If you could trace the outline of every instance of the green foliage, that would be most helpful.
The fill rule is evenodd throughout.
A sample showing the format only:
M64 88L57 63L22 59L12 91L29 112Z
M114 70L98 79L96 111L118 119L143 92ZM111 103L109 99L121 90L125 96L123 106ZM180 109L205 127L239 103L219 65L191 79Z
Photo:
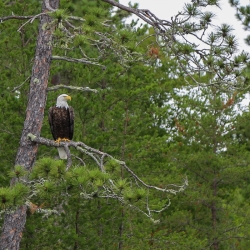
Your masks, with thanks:
M54 182L50 180L44 180L46 181L42 181L35 184L34 189L35 187L35 192L38 192L38 196L42 198L40 199L46 199L46 198L50 199L54 197L55 196L56 186Z
M44 157L46 158L42 158L37 161L34 167L31 175L31 179L45 178L52 179L59 179L63 177L65 173L65 162L64 164L63 160L56 160L56 161L51 158L50 158Z
M50 15L50 16L56 19L57 19L57 20L59 24L62 20L67 20L68 18L68 13L67 13L68 11L64 9L58 9L48 14Z
M30 193L31 190L30 189L28 186L21 183L17 183L12 187L11 192L12 197L13 195L13 204L14 206L21 205L25 202L24 201L29 193Z
M77 36L76 36L74 40L74 44L77 48L77 46L82 46L86 44L87 42L88 44L88 42L85 36L81 35Z
M120 167L120 166L117 161L113 159L109 159L105 164L105 169L107 172L111 172L109 173L116 175L114 174L119 174L121 170Z
M139 189L135 189L135 197L137 201L142 199L146 197L146 190L142 188L137 188Z
M1 172L0 181L1 185L8 185L10 180L8 173L13 167L14 165L16 151L21 134L25 115L28 91L29 89L28 82L32 67L32 60L34 55L38 21L35 19L32 25L28 24L18 32L19 27L28 20L15 20L13 23L12 20L1 22L0 34L1 34L0 48L1 54L0 77L1 87L0 104L1 108L0 123L0 154L1 160L0 164ZM41 9L40 3L32 1L24 2L19 2L1 1L0 13L0 17L8 16L12 13L16 15L30 15L34 14L34 11Z
M126 180L128 179L118 179L115 184L115 186L119 192L123 192L129 185L128 181Z
M237 76L229 81L237 85L242 65L247 65L249 58L243 53L224 61L236 48L236 39L231 34L231 26L223 25L209 34L206 39L210 48L197 59L197 46L170 40L167 47L162 46L163 40L155 41L153 29L134 21L130 25L123 22L129 14L120 10L111 10L111 6L101 1L73 1L61 0L62 8L50 14L57 23L53 43L55 55L86 59L90 64L75 64L64 61L52 61L49 87L60 84L97 89L98 93L67 90L72 97L72 105L75 110L75 141L81 141L126 163L144 182L163 189L174 189L188 176L189 187L181 194L175 196L146 189L136 180L115 160L104 160L103 173L92 158L71 147L74 165L66 172L65 161L51 159L57 155L57 150L39 145L39 155L29 176L22 166L15 166L13 172L14 157L25 115L28 87L28 79L30 75L36 40L37 21L25 25L19 34L15 31L26 21L6 22L1 23L0 51L8 51L1 57L0 76L2 90L0 100L2 111L0 119L2 154L0 166L4 174L0 178L0 205L3 210L26 202L30 206L21 249L205 249L215 243L215 239L220 239L220 249L232 249L237 245L243 249L249 249L249 243L243 239L249 237L249 227L246 219L249 214L248 202L249 196L249 166L247 121L248 113L236 118L234 107L239 100L238 94L230 92L231 84L223 94L220 88L213 87L217 73L226 78L232 73ZM198 23L188 21L179 26L176 21L166 33L171 38L206 30L212 23L213 13L204 11L202 6L219 4L217 0L194 1L185 5L184 13ZM40 2L28 1L5 4L0 2L0 17L12 12L16 14L25 15L37 13ZM47 108L55 104L56 96L66 90L48 91ZM204 87L187 89L184 82L192 78L200 82ZM46 117L42 129L42 137L52 138ZM11 188L5 187L13 176L20 180ZM195 71L191 68L193 62L198 62L198 67ZM212 207L217 211L216 217L212 217ZM72 36L65 33L65 28L70 29ZM149 208L154 219L148 219ZM246 67L243 73L247 80L248 73ZM159 214L155 211L168 207ZM74 27L67 26L69 19ZM75 20L72 15L82 17ZM177 65L181 60L183 68ZM187 78L185 69L190 73ZM29 178L21 182L23 177Z
M12 190L8 188L1 187L0 190L0 205L2 209L4 209L13 204Z
M27 169L26 171L25 168L22 166L15 166L13 171L9 171L9 177L14 178L18 178L26 176L28 173Z
M188 227L196 228L195 236L197 240L197 248L203 248L212 244L216 244L220 248L227 249L235 244L233 236L245 234L245 228L247 224L241 224L245 217L242 212L235 207L246 206L246 200L243 196L242 193L245 188L245 178L249 179L249 156L244 147L242 147L236 142L235 129L241 122L235 124L237 113L234 107L240 99L235 93L225 94L213 88L204 88L200 90L194 88L187 95L179 93L175 98L177 102L172 103L172 108L179 111L172 113L177 114L174 118L176 129L172 130L174 146L172 148L173 153L172 157L176 159L176 167L184 170L189 180L189 188L184 191L184 195L180 195L176 197L178 205L164 212L169 218L169 213L183 213L183 217L182 232L189 236L192 235L192 230ZM186 242L186 238L182 234L178 235L178 225L171 220L172 226L177 226L173 233L169 233L168 237L180 243L185 242L190 248L194 247L191 242ZM226 239L223 244L217 243L215 239ZM228 232L226 228L236 228L234 232ZM236 243L243 246L246 242ZM192 98L194 94L197 98ZM171 202L175 202L175 197ZM159 231L164 233L164 229Z
M17 183L17 184L11 187L1 187L0 190L0 203L1 209L5 209L17 206L23 204L27 195L29 194L30 190L27 186L21 183Z

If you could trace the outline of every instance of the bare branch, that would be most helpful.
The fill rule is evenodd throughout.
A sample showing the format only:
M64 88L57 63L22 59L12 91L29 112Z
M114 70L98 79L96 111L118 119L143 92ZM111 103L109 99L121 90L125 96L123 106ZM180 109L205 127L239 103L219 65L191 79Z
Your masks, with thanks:
M79 157L73 154L70 155L72 156L79 160L83 166L86 166L85 162Z
M145 201L143 201L139 204L136 205L131 203L132 202L126 199L123 193L119 192L114 181L112 179L108 179L107 183L103 184L101 189L95 190L91 193L87 193L86 190L82 189L82 193L79 194L85 199L93 199L97 194L99 198L108 198L115 199L127 206L142 213L149 218L151 218L154 223L158 223L160 221L156 221L152 218L154 213L159 213L165 210L169 207L171 203L170 199L166 196L166 202L163 202L162 208L156 209L150 209L149 200L149 190L155 190L160 192L167 193L175 194L182 191L186 188L188 184L187 180L185 180L183 185L179 185L169 184L176 189L159 188L153 185L149 185L144 182L127 166L125 162L116 159L110 155L94 148L90 147L82 142L76 142L72 141L68 142L62 142L58 143L52 140L36 136L32 134L28 134L28 139L39 144L55 147L63 147L66 151L68 158L66 169L67 172L72 164L72 161L69 149L71 146L91 157L96 163L102 172L105 172L104 158L107 157L115 161L127 170L136 183L142 185L148 189L148 193ZM43 181L42 179L37 181Z
M0 131L13 135L15 134L11 132L3 129L0 129Z
M68 19L70 19L84 22L86 20L82 18L77 16L68 16Z
M48 14L46 13L41 13L39 14L38 14L29 19L29 20L22 25L21 25L17 31L20 32L21 32L21 30L26 24L31 23L36 19L42 15Z
M30 76L26 78L25 81L18 86L14 88L11 92L14 92L23 86L31 77L32 76Z
M1 24L4 20L5 21L13 19L23 20L28 19L33 19L34 16L24 16L12 15L10 16L0 17L0 22Z
M147 184L136 175L125 163L126 162L120 162L120 163L132 176L144 186L148 188L157 190L162 192L166 192L170 193L175 194L179 192L184 191L188 185L188 181L187 177L184 181L184 184L180 186L173 185L178 188L177 190L164 188L165 189L150 185Z
M52 91L57 90L63 88L74 90L80 91L91 92L97 93L99 91L95 89L91 89L88 87L82 87L70 86L59 84L61 85L58 85L51 87L48 88L47 91Z
M128 7L117 2L113 0L103 0L103 1L108 3L121 9L134 14L140 18L144 21L152 26L155 26L156 24L156 16L148 10L144 10L136 9L129 7ZM169 25L170 25L170 22L164 20L164 24ZM162 19L161 22L163 21Z
M48 8L48 10L53 12L56 10L54 9L50 6L49 0L45 0L45 5L47 10Z
M58 146L65 147L66 144L68 148L69 147L71 146L84 153L91 157L96 163L99 167L102 172L106 172L102 163L103 162L105 157L107 157L115 161L127 170L127 172L131 174L132 177L145 187L149 189L153 189L162 192L167 193L176 194L185 190L188 185L188 182L187 177L184 181L184 185L177 185L171 184L171 186L175 187L175 189L159 188L159 187L147 184L142 180L127 166L125 162L117 160L112 156L106 153L88 146L82 142L76 142L72 141L68 142L62 142L58 143L54 141L41 137L36 137L36 136L32 134L28 134L27 137L34 142L45 145L49 146L60 147ZM70 165L69 161L66 166Z
M103 65L90 61L83 59L73 58L58 56L52 56L52 60L62 60L70 62L80 63L89 64L101 67L104 69L105 69L107 68Z

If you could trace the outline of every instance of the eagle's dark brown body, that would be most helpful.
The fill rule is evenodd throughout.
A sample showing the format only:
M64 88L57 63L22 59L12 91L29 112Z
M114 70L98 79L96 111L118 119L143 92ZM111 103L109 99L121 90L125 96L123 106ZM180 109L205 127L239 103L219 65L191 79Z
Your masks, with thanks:
M66 139L70 140L73 138L74 128L74 112L72 107L70 105L67 109L63 107L58 107L54 106L49 108L49 122L51 130L54 140L62 139Z

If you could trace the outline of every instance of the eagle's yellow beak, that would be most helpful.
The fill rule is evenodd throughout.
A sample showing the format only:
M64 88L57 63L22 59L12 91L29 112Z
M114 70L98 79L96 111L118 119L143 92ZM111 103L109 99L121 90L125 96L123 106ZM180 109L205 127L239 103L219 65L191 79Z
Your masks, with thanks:
M65 97L66 100L70 100L71 102L71 95L70 97L69 95Z

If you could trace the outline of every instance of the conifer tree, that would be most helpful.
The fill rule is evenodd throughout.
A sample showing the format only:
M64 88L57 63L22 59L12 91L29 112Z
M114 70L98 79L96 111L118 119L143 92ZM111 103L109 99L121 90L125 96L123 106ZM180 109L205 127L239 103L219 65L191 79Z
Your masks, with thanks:
M67 225L70 233L59 238L48 237L48 242L44 243L44 248L51 241L63 249L67 247L82 248L90 244L84 239L94 231L100 240L95 243L94 248L103 246L104 225L102 216L97 216L96 227L91 227L90 222L93 217L91 213L86 214L87 222L80 215L86 211L85 207L96 207L95 216L99 212L110 213L104 201L95 198L105 198L114 207L112 211L119 219L118 235L114 233L117 240L112 243L107 239L107 245L111 244L122 249L126 243L135 245L136 240L126 240L129 231L134 232L144 240L147 233L140 235L138 231L125 228L127 222L136 220L136 216L126 211L130 206L150 218L153 212L166 209L170 203L166 194L160 195L155 192L146 194L151 189L174 194L184 189L186 184L178 186L172 184L169 190L166 185L175 181L180 182L184 175L179 178L175 176L182 172L171 170L171 176L166 173L159 178L151 175L152 167L155 175L161 173L166 165L166 156L169 151L169 137L166 132L172 127L167 124L168 116L165 104L170 95L166 93L172 86L164 86L169 82L181 82L175 81L177 73L187 82L202 85L212 85L216 88L230 88L241 87L246 83L245 78L239 77L239 71L248 58L244 53L236 57L231 57L236 50L235 39L230 33L230 26L224 25L214 33L210 33L206 41L204 35L211 23L213 14L209 12L204 13L204 6L217 5L217 1L200 1L185 5L184 11L170 21L160 20L149 11L137 9L137 5L126 7L112 0L95 1L95 2L84 1L80 7L75 2L61 1L61 9L57 9L59 1L46 1L42 4L47 13L32 13L33 16L19 15L5 16L0 19L5 23L13 19L29 20L18 27L21 31L36 19L40 19L40 25L33 69L30 81L30 89L25 121L14 169L9 175L13 177L11 189L2 189L2 206L12 208L21 205L15 213L6 213L1 243L4 248L18 249L26 218L27 205L29 207L31 221L38 216L33 213L41 211L45 214L69 211L69 217L59 219L61 226ZM38 143L47 145L58 146L54 143L40 137L46 100L48 90L48 104L51 104L58 92L51 92L62 88L74 91L89 91L85 96L77 92L76 111L79 117L76 126L81 132L76 135L77 140L84 138L84 143L77 144L73 142L66 145L80 149L81 153L76 152L76 161L80 166L72 166L71 161L67 162L66 172L60 163L44 157L36 162ZM129 28L118 22L132 12L154 28L150 30L136 27L137 22L133 21ZM186 40L178 40L189 34L196 37L202 33L199 38L211 49L198 49L196 45ZM27 240L36 234L38 229L28 223L24 244L28 249L35 246ZM184 129L178 119L173 122L180 132L184 133ZM51 217L45 229L47 237L50 228L53 233L56 227L49 228L50 221L55 223ZM120 9L113 17L109 12L113 5ZM217 247L217 234L208 239ZM51 60L51 86L47 88ZM44 121L44 135L48 135L48 126ZM209 74L211 82L204 81L203 75ZM148 203L152 200L156 208L151 210ZM40 151L41 156L50 154L44 149ZM195 17L200 19L197 23L189 21ZM70 13L81 12L77 18ZM18 231L15 224L13 217L18 220ZM73 66L72 62L81 63L81 66ZM148 47L140 45L149 40ZM152 42L152 34L158 38ZM37 242L38 246L43 248L42 242ZM83 233L87 226L90 232ZM56 209L44 209L44 206ZM116 212L120 205L122 210ZM98 88L98 94L93 95ZM162 73L164 68L169 70ZM32 197L34 202L28 201ZM62 7L66 5L67 11Z
M247 208L247 199L245 195L245 189L248 189L247 179L249 178L249 155L247 151L235 141L237 109L236 108L240 98L237 96L236 92L224 94L214 88L192 88L190 92L183 93L180 91L175 97L170 118L175 125L175 129L172 131L174 144L168 158L173 158L171 165L187 174L189 181L189 188L181 195L177 197L178 202L176 206L170 207L163 215L167 216L167 220L159 225L158 229L154 231L154 237L152 237L152 242L163 241L163 240L171 242L169 249L201 249L205 248L216 249L228 249L236 247L248 248L248 230L249 226L246 217L249 212ZM161 244L154 243L155 247Z

